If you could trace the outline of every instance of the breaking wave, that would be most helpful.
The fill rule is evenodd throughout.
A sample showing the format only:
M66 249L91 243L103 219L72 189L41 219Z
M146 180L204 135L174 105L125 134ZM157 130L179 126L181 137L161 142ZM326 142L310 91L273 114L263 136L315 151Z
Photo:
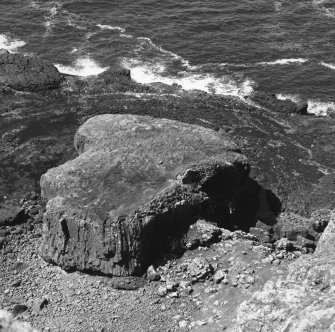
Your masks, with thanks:
M308 100L308 113L314 114L320 116L326 116L330 113L335 111L335 103L333 102L324 102L313 100Z
M8 51L13 53L14 52L19 48L25 45L26 43L23 41L18 39L12 38L5 34L0 34L0 49L5 49Z
M84 77L90 76L97 75L107 70L109 68L107 67L102 67L96 62L88 57L84 58L81 58L77 59L74 65L70 66L68 66L60 64L54 64L61 73L66 74Z
M253 81L248 79L240 83L238 83L230 77L226 76L218 77L218 78L209 73L196 73L180 72L179 75L174 76L168 75L164 75L165 70L165 66L161 63L154 65L148 63L144 64L134 60L125 60L121 63L124 67L130 69L131 73L131 77L135 82L147 84L159 82L164 83L169 85L176 84L180 85L185 90L201 90L213 94L239 96L249 95L253 90Z

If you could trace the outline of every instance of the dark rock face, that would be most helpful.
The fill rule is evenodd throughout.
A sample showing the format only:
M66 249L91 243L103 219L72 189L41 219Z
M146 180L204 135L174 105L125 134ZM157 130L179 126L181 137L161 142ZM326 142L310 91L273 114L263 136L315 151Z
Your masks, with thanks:
M68 270L76 269L117 276L136 275L143 273L145 269L159 253L170 245L169 237L187 229L190 224L196 221L198 216L211 206L211 201L215 198L214 191L221 192L237 191L244 186L248 178L249 167L244 156L228 150L236 148L235 144L214 131L197 126L185 124L170 120L128 115L102 115L90 119L79 129L75 137L75 146L80 155L75 159L48 171L41 179L42 194L49 200L45 217L45 233L40 255L45 259L55 263Z
M28 220L29 216L25 212L25 210L18 206L6 206L0 210L0 226L12 226L24 223Z
M263 92L257 92L257 91L248 96L251 100L259 105L268 109L272 111L278 112L289 113L295 113L304 115L308 115L307 114L308 103L296 103L290 100L281 100L277 99L275 94Z
M2 53L0 55L0 88L6 87L21 91L37 91L53 89L59 87L63 77L59 72L56 67L51 64L50 62L42 60L36 57L30 57L18 54Z

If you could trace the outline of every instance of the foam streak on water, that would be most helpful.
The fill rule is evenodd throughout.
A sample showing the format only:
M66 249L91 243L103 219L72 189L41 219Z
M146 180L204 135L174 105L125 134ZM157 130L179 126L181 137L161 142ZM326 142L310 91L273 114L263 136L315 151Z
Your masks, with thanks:
M335 64L325 63L326 62L321 62L320 64L325 67L335 70Z
M117 26L105 25L101 24L97 24L97 28L98 27L103 30L114 30L118 31L122 33L125 33L125 29Z

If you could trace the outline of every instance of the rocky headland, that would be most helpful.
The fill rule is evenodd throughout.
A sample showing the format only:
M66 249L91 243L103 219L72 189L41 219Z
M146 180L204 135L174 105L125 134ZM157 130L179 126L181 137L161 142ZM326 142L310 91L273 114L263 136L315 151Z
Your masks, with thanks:
M84 78L63 75L48 61L0 51L0 298L1 307L19 319L27 321L41 331L305 331L327 331L334 328L333 275L334 256L331 249L334 241L335 175L335 119L331 116L319 117L308 114L308 105L279 100L272 94L257 92L245 99L213 95L198 91L184 91L177 85L168 86L163 84L141 85L132 80L130 70L114 68L94 77Z

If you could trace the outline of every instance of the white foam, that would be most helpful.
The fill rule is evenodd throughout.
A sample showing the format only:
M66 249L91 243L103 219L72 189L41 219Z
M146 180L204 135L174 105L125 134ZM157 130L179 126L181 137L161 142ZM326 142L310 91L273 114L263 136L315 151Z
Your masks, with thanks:
M185 90L201 90L208 93L224 95L239 96L244 96L250 94L253 90L252 86L254 82L248 79L239 84L229 77L224 76L217 78L210 74L199 74L184 72L179 76L164 76L164 72L165 68L163 64L154 64L156 65L140 63L135 60L124 60L122 65L131 70L131 78L136 82L145 84L149 84L159 82L164 83L169 85L176 84L180 85Z
M321 13L328 17L333 18L335 18L335 9L331 8L328 8L323 5L329 2L327 1L329 0L313 0L312 5L313 3L314 8L315 8Z
M308 113L314 114L320 116L327 116L328 113L335 111L335 103L333 102L323 102L315 100L308 100Z
M277 99L282 100L286 100L288 99L292 101L298 103L296 102L301 102L301 99L299 95L287 94L276 94Z
M25 45L26 43L23 41L18 39L12 38L11 38L5 34L0 34L0 49L5 49L9 51L10 52L14 52L19 48Z
M264 62L259 62L256 64L263 65L285 65L293 63L304 63L308 61L308 59L298 58L285 58L283 59L279 59L274 61Z
M122 33L125 33L125 29L121 27L108 25L98 24L96 26L103 30L114 30L118 31Z
M85 58L78 58L73 66L67 66L60 64L55 64L55 65L60 72L66 74L80 76L85 77L90 76L97 75L103 72L109 68L107 67L102 67L98 65L95 61L87 57Z
M322 62L320 62L321 65L328 68L335 70L335 64L328 63Z

